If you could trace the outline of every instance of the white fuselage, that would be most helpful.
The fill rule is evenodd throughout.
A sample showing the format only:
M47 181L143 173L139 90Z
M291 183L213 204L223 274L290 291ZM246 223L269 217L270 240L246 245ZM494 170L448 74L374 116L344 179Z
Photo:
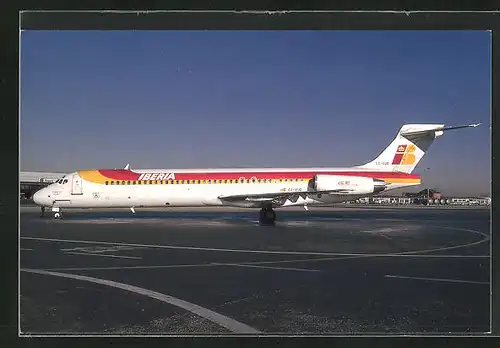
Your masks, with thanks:
M217 206L224 205L228 206L255 207L255 203L237 202L224 202L218 197L225 196L290 192L305 192L309 190L309 178L277 179L266 179L253 181L248 177L244 180L177 180L168 182L164 180L147 180L139 184L134 180L119 181L118 186L115 182L98 183L83 179L86 175L75 172L65 176L61 183L54 183L36 193L34 199L37 204L49 207L72 208L124 208L147 207L184 207ZM287 200L282 206L328 204L352 200L362 197L370 196L369 194L357 195L323 195L300 197L293 201ZM394 183L387 189L391 189L414 185L410 183ZM135 173L140 174L156 172L160 170L143 170ZM253 173L265 173L271 170L261 170ZM285 172L293 176L293 172L289 169ZM307 169L295 169L296 172L302 172ZM321 170L313 170L314 173L321 173ZM364 171L360 170L358 174L363 175ZM217 171L218 174L227 172L225 171ZM165 172L171 172L171 170L161 170ZM187 173L197 173L194 170ZM353 171L347 168L343 170Z

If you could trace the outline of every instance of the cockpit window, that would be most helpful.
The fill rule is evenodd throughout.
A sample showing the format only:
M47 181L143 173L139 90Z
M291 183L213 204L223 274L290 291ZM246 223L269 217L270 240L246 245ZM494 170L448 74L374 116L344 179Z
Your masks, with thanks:
M67 179L64 179L63 184L65 184L69 181Z

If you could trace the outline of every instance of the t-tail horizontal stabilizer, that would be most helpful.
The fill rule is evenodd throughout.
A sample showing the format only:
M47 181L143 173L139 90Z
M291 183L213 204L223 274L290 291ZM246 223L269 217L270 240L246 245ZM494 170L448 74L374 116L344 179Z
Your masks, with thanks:
M478 127L480 123L445 127L445 124L407 124L402 126L395 138L387 148L374 160L364 165L357 167L363 169L384 171L388 171L408 173L412 172L424 155L434 140L438 137L444 134L444 131Z
M408 136L420 134L425 134L435 132L435 137L437 137L443 134L442 132L450 130L454 130L468 128L473 128L477 127L482 123L476 123L478 124L473 124L456 126L444 127L444 126L431 129L427 130L415 130L409 129L400 133L403 136Z

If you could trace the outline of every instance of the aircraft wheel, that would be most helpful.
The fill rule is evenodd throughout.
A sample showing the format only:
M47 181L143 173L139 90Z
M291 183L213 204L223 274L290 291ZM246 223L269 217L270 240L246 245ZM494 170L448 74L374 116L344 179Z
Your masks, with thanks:
M276 214L273 209L268 208L264 208L260 211L259 218L259 222L264 225L274 225L276 218Z
M54 219L60 219L61 217L61 213L57 212L55 212L54 215Z

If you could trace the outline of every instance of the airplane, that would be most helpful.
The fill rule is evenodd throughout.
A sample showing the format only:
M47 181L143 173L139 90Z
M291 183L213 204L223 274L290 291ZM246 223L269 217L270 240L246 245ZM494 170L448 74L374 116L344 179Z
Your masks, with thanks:
M42 217L46 207L51 208L55 219L61 219L62 209L71 208L129 208L135 215L135 208L148 207L161 208L172 207L228 206L233 207L260 208L259 223L266 225L275 224L276 217L275 208L291 206L303 206L306 211L309 206L331 204L355 200L359 198L372 196L390 190L421 184L420 175L411 174L434 140L446 131L467 128L474 128L481 124L475 124L447 127L443 124L406 124L401 127L393 141L373 160L365 164L346 168L269 168L227 169L157 169L131 170L128 164L122 169L97 169L76 171L65 175L57 181L38 191L33 196L34 202L41 207Z

